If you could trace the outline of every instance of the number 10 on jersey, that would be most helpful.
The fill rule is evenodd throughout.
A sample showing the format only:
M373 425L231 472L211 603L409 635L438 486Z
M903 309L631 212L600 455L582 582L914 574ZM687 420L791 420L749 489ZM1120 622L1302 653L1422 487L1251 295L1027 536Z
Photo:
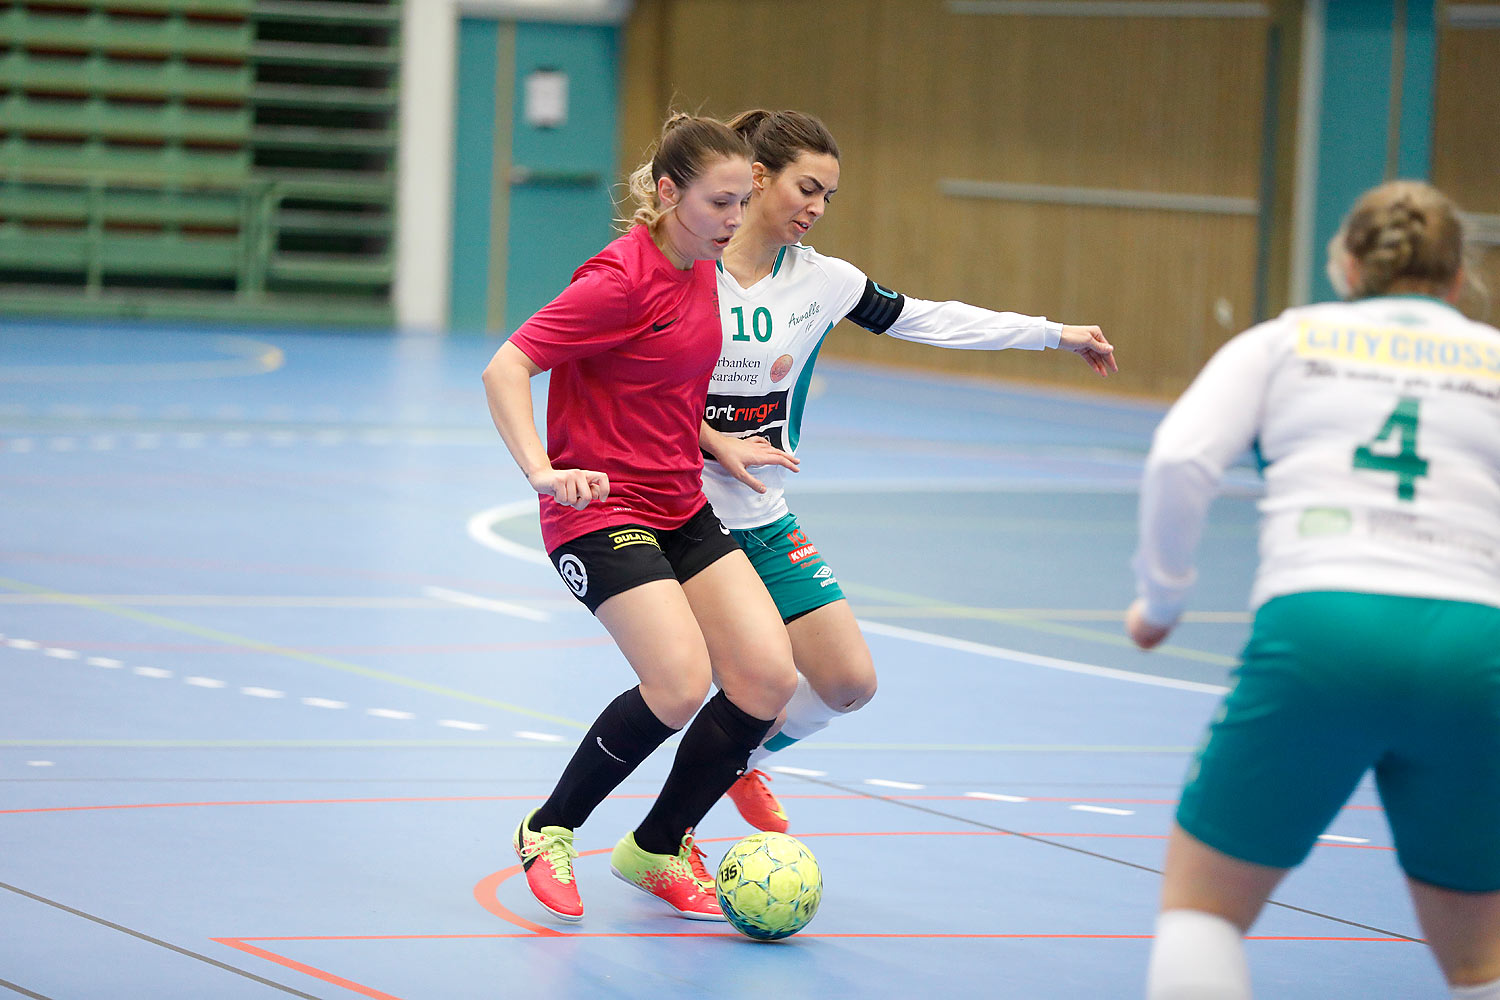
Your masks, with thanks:
M764 343L770 340L772 333L772 317L770 311L765 307L758 307L753 311L751 323L754 335L756 341ZM734 313L737 321L737 331L732 337L732 341L750 341L750 336L746 332L743 306L734 306L730 311Z

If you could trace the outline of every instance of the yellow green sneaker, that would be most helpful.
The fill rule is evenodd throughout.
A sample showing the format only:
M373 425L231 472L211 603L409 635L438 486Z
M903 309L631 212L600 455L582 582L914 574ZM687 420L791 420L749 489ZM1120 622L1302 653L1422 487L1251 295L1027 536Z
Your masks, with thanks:
M709 875L703 862L704 854L696 845L690 830L683 838L680 850L674 855L650 854L637 847L633 832L627 833L611 852L611 871L620 879L665 902L684 918L702 920L726 920L717 900L713 878Z
M573 861L578 855L573 846L574 832L558 826L547 826L536 832L530 829L529 823L536 810L531 810L519 825L513 840L513 846L522 863L530 890L543 907L558 918L567 921L580 921L583 916L583 908L576 884Z

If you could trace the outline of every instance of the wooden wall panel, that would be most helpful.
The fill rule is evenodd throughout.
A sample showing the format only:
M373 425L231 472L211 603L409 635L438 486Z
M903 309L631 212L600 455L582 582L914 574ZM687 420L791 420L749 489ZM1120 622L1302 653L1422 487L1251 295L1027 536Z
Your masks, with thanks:
M1500 65L1500 27L1460 28L1447 25L1439 40L1432 182L1451 196L1467 212L1500 217L1500 77L1493 70ZM1471 262L1488 290L1487 300L1472 296L1464 302L1465 312L1492 324L1500 323L1500 247L1474 247ZM1465 6L1449 0L1450 9Z
M884 284L923 298L953 299L1101 326L1118 346L1123 372L1106 385L1117 391L1171 395L1182 388L1216 346L1251 320L1257 223L1253 216L1030 204L948 196L938 188L944 178L1250 198L1258 195L1267 27L1266 19L1053 18L956 15L940 0L639 0L627 37L627 74L640 70L631 48L656 51L657 77L625 80L625 90L654 95L628 103L624 149L641 149L653 136L668 103L724 116L748 106L796 107L822 116L841 143L843 170L840 192L809 241L822 250L851 260ZM1057 355L939 351L875 337L843 323L826 348L828 354L1076 384L1097 382L1076 359Z

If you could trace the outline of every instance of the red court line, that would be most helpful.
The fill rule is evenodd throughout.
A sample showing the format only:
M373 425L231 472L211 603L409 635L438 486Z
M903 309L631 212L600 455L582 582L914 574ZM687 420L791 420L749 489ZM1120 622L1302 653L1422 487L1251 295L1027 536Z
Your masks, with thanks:
M506 796L460 796L392 797L203 801L155 803L137 803L42 807L0 810L0 815L13 815L70 812L235 806L358 804L398 804L421 803L531 801L537 799L536 795L510 795ZM817 795L787 795L780 798L802 800L862 800L866 795L821 794ZM1165 835L1078 833L1028 833L1033 836L1118 837L1160 837ZM1099 798L1048 798L1033 801L1062 802L1138 802L1149 801ZM962 796L902 796L901 800L969 800ZM654 799L655 794L637 793L609 795L611 800ZM1350 847L1387 850L1392 849L1375 845L1357 845L1323 842L1324 846ZM946 835L959 836L988 835L991 831L951 831ZM798 836L849 836L855 834L839 834L799 833ZM911 835L905 832L869 833L861 835ZM1346 806L1345 809L1379 809L1379 806ZM1148 800L1165 804L1176 804L1168 800Z
M538 799L534 794L511 796L379 797L353 798L207 801L47 807L23 809L0 810L0 815L64 812L149 809L192 808L220 806L320 805L329 804L377 804L463 802L530 801ZM611 796L613 798L656 798L653 794Z
M213 941L322 981L375 1000L403 1000L397 997L274 952L248 942L462 942L466 940L536 940L540 937L590 937L594 939L659 937L740 937L732 931L575 931L568 933L538 927L544 934L346 934L313 934L309 936L268 937L214 937ZM1151 934L930 934L922 933L814 934L804 932L797 937L833 940L868 939L891 940L1042 940L1084 942L1140 942L1151 939ZM1246 939L1256 942L1414 943L1405 937L1304 937L1285 934L1254 934ZM514 865L507 873L521 870L519 865Z
M800 932L798 939L983 939L1092 940L1150 940L1151 934L991 933L929 932L866 932L828 933ZM212 938L214 942L240 947L245 942L351 942L374 941L477 940L509 940L535 938L531 933L468 933L462 934L360 935L255 936L236 938ZM714 937L739 938L734 931L673 931L579 932L556 933L559 937L576 938L701 938ZM1403 943L1426 943L1405 937L1343 936L1248 935L1245 940L1258 941Z
M596 938L680 938L739 937L734 931L617 932L563 931L522 918L498 900L498 886L524 871L518 863L488 875L475 884L472 894L481 907L496 917L521 929L515 933L254 936L210 939L285 967L377 1000L403 1000L396 997L248 942L324 942ZM804 933L798 937L825 939L990 940L1150 940L1150 934L983 933L919 932ZM1008 831L864 831L851 833L819 832L798 834L803 838L870 836L1014 836ZM1251 936L1249 940L1323 942L1406 942L1410 939L1393 937L1317 936L1282 936ZM1165 835L1093 834L1050 833L1032 836L1133 837L1144 839L1165 839ZM604 854L613 848L601 848L580 853L580 858ZM704 839L701 843L734 842L738 837Z
M331 984L336 985L376 1000L401 1000L401 998L382 992L309 965L304 964L270 951L245 943L245 939L225 938L212 938L213 942L225 945Z

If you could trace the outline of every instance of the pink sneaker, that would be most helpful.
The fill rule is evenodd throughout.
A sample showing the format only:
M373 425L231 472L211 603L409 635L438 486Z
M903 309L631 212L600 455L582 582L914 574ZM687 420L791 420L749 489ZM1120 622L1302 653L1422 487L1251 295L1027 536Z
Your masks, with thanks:
M771 778L760 770L748 770L731 785L727 794L744 819L759 830L786 834L789 826L788 816L766 784Z
M529 829L529 821L536 810L531 810L518 827L512 844L522 863L530 890L541 905L559 919L575 922L583 918L583 907L576 885L573 860L578 855L573 846L574 832L565 828L553 826L543 827L539 833Z

